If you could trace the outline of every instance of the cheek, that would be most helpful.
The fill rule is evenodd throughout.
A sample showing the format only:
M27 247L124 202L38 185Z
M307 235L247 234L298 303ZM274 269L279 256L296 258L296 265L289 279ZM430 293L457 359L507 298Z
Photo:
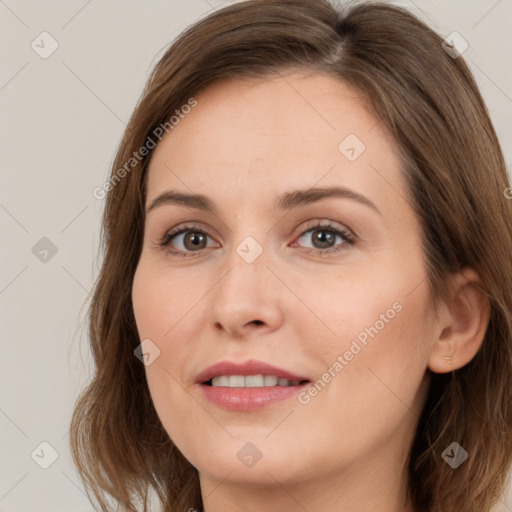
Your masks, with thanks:
M158 355L150 364L145 366L145 371L151 398L158 416L169 436L174 441L183 443L188 427L184 428L183 421L177 421L175 411L179 411L182 416L187 406L187 396L182 387L182 375L183 361L189 360L191 347L186 343L178 343L177 335L185 324L187 310L191 307L188 303L192 298L165 276L165 271L149 261L141 260L135 274L132 289L132 301L137 328L140 339L150 339L158 349ZM190 421L195 421L195 417L191 416Z
M324 337L323 343L316 345L309 338L308 357L319 362L320 373L316 375L315 387L318 391L309 396L303 396L304 409L300 411L303 415L298 421L308 422L315 413L321 418L330 418L329 424L320 426L326 439L333 439L341 430L347 439L353 440L354 446L346 449L365 450L369 447L377 448L383 441L406 425L413 429L413 423L421 414L425 389L422 385L427 365L430 330L424 316L428 302L425 287L419 287L409 296L410 288L397 286L395 281L395 288L387 288L388 294L384 294L385 286L379 291L375 286L371 295L367 290L353 289L350 295L340 291L337 296L339 300L335 308L326 301L323 311L331 314L326 320L337 334Z
M300 338L304 338L300 333L307 333L306 337L315 351L322 350L328 353L349 350L352 340L358 340L363 347L369 344L370 339L387 337L394 338L393 346L404 341L400 332L410 321L414 323L421 319L424 312L423 296L417 297L422 293L410 294L410 280L403 275L379 268L375 272L368 268L366 272L345 272L341 275L321 276L305 280L295 279L294 291L301 301L290 300L294 309L289 311L291 323L301 327L297 333Z
M137 326L140 337L152 337L148 331L149 326L155 326L154 322L160 315L159 309L165 301L164 289L155 278L155 273L148 271L148 266L141 261L138 266L135 273L132 288L132 303Z
M140 339L149 339L158 347L159 355L151 365L145 366L151 393L159 396L153 397L158 405L160 394L174 394L179 386L178 382L184 382L185 363L192 360L198 349L196 341L200 341L200 331L203 327L205 318L204 312L201 308L201 299L206 291L199 285L203 280L189 276L169 275L169 271L162 267L161 263L148 258L141 260L135 274L132 289L132 301L137 328Z
M429 315L428 289L418 272L401 272L397 271L364 276L359 275L323 282L323 293L319 292L319 286L306 286L298 294L309 298L309 306L318 316L303 313L294 315L298 333L302 332L308 359L321 362L320 371L342 376L332 387L332 392L336 389L343 395L362 397L362 403L378 391L378 396L392 395L394 389L399 396L402 392L410 400L425 373L432 339L432 332ZM328 375L322 373L318 377L328 379Z
M140 336L153 337L161 340L169 338L177 327L185 324L186 316L191 310L201 295L201 290L190 284L190 280L185 281L180 274L170 275L168 270L162 267L161 262L154 262L149 258L141 260L135 274L132 289L132 301L137 325Z

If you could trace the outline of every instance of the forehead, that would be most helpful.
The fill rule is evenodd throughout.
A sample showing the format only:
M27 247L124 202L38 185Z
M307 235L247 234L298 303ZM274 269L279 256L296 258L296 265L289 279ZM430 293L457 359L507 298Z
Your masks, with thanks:
M345 185L369 194L382 192L383 180L388 180L387 200L392 198L402 186L399 174L400 163L394 142L378 118L369 109L362 93L339 80L323 74L294 71L280 76L260 79L240 78L220 82L203 91L195 97L197 104L157 145L148 170L147 200L168 188L188 189L215 196L216 192L249 192L256 189L274 190L276 194L294 187Z

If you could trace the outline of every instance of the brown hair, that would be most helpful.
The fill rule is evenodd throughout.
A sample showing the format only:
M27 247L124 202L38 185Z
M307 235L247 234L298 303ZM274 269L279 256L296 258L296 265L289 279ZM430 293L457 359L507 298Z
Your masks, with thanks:
M141 251L145 213L144 175L152 152L136 162L128 175L119 179L119 171L148 140L149 136L191 97L219 80L242 76L263 78L293 68L328 74L360 90L399 145L411 204L420 222L429 286L435 308L445 296L446 276L470 265L480 274L491 305L491 314L484 342L472 362L448 374L432 374L430 387L410 454L408 468L408 493L417 512L487 512L502 496L512 458L512 264L512 205L503 192L510 186L500 145L478 88L462 57L453 58L442 48L442 38L405 9L378 2L353 3L344 7L332 5L328 0L250 0L228 6L195 23L176 39L155 67L127 127L115 159L103 217L102 244L104 259L89 309L89 335L95 366L94 378L77 401L71 424L72 456L91 498L97 499L102 511L110 510L107 500L111 497L126 511L136 511L139 501L146 512L148 492L155 490L165 511L203 510L197 471L171 442L154 409L141 363L133 354L139 343L131 299L132 282ZM441 458L442 452L455 440L469 453L469 458L455 470Z

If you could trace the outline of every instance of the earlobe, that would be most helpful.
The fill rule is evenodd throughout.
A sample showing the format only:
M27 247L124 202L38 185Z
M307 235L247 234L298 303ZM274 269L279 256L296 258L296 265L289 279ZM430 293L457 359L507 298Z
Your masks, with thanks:
M478 273L473 268L467 268L454 276L451 283L450 302L443 304L437 323L438 331L432 341L432 348L428 363L429 369L435 373L444 373L458 369L464 366L472 360L482 345L490 318L490 302Z

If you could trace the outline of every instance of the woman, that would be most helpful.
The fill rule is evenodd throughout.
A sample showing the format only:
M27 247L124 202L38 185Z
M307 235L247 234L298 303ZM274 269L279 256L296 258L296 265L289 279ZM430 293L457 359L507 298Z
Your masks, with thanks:
M405 10L380 3L359 3L343 9L324 1L249 0L215 12L183 33L156 65L124 135L108 184L104 217L104 260L90 309L90 336L97 372L73 411L71 443L75 462L91 494L105 511L109 494L124 511L148 510L150 491L155 491L165 511L304 510L405 512L489 511L503 493L512 457L511 218L510 187L500 146L477 86L461 56L445 48L442 38Z

